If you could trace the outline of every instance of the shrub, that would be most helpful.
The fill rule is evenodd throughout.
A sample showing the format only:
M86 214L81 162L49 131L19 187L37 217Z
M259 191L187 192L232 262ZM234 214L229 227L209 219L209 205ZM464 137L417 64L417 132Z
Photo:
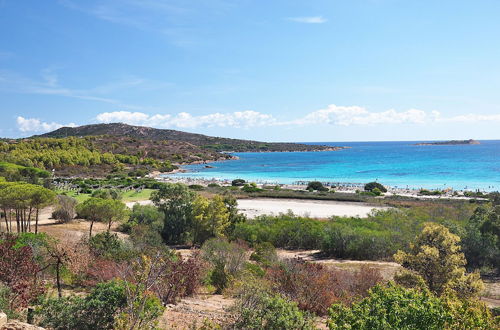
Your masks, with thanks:
M66 298L54 299L49 299L43 302L41 306L37 308L35 313L38 317L38 322L40 326L53 328L57 330L63 330L80 329L84 330L107 329L113 329L116 317L119 311L125 306L126 302L125 288L122 282L112 281L110 282L98 284L89 295L83 298L78 296L71 296Z
M20 310L27 306L41 294L43 293L44 289L38 278L39 273L41 269L37 263L33 254L33 249L27 245L18 244L14 235L0 235L0 285L2 284L9 290L4 292L4 299L8 300L8 305L10 310Z
M203 190L205 188L202 185L194 184L190 185L187 187L192 190L199 191Z
M446 311L444 304L440 299L435 297L429 292L422 292L412 289L406 289L392 285L385 287L379 285L371 289L368 297L348 307L338 304L332 306L329 312L328 328L333 329L350 329L354 327L357 329L413 329L443 329L446 323L450 320L450 316Z
M196 289L201 285L201 280L205 272L205 265L202 261L199 255L195 254L194 256L184 261L180 255L166 256L160 265L163 270L160 275L156 284L154 285L153 290L158 296L164 304L173 304L177 302L179 298L190 296L195 293Z
M258 186L254 183L250 183L252 184L245 184L242 189L242 191L249 193L258 192L262 191L263 189L256 187Z
M372 182L365 184L364 189L366 191L374 192L372 191L377 188L378 190L379 188L380 192L385 193L387 192L387 189L381 184L377 182Z
M246 181L242 179L234 179L231 184L233 186L237 187L242 186L244 185Z
M232 237L242 239L253 244L269 242L276 247L295 249L317 249L321 247L324 223L316 220L296 216L288 214L283 214L279 216L261 216L255 219L236 224Z
M276 291L286 297L296 302L300 308L321 315L325 315L332 304L336 302L350 303L360 297L365 296L370 288L382 281L382 277L378 271L367 267L363 267L358 271L334 270L317 263L310 263L294 259L284 260L279 264L269 269L266 276L274 285Z
M302 330L315 328L309 316L300 311L296 304L287 300L279 295L274 295L258 291L248 292L240 298L240 302L236 306L235 311L236 323L232 326L236 329L266 329L270 330L279 329L298 329Z
M164 218L164 214L158 210L159 209L152 205L141 205L136 202L133 207L128 221L121 226L120 230L126 233L131 233L133 227L138 225L142 225L150 227L155 231L161 232L163 225Z
M413 329L492 329L499 328L498 320L494 319L486 306L478 300L461 300L451 296L441 298L434 296L429 290L407 289L390 283L387 287L378 285L371 289L368 297L347 307L339 304L333 305L329 311L328 325L330 329Z
M77 203L76 199L68 196L62 195L58 195L57 198L58 203L56 208L52 214L52 219L58 220L62 222L68 222L74 219L76 214L75 210Z
M250 256L250 260L255 261L261 264L266 267L270 266L278 261L278 257L276 251L276 250L272 244L268 242L264 242L256 245L255 250Z
M317 181L312 181L308 183L306 190L313 191L328 191L328 187L327 189L321 182Z
M125 259L129 257L132 251L126 247L124 243L118 237L116 233L103 232L93 236L89 241L89 246L91 251L94 255L109 259L118 260Z
M242 246L235 243L231 243L225 240L219 239L210 239L202 247L201 252L202 256L211 266L210 280L215 287L217 293L221 293L224 289L228 287L232 280L240 273L244 266L246 261L246 251Z

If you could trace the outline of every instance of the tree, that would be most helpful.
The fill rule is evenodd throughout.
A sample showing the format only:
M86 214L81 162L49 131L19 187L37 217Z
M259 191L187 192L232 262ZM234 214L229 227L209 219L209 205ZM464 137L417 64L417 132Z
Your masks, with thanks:
M235 228L238 223L242 223L246 221L246 216L238 211L238 206L237 199L232 195L227 193L223 195L223 200L229 214L229 225L226 229L226 236L231 236Z
M114 221L119 221L124 219L128 214L128 210L125 204L118 200L106 199L92 197L87 200L81 204L77 205L77 214L83 218L91 221L89 232L89 238L93 237L92 236L92 232L93 226L95 221L105 222L106 220L108 223L108 227L107 231L109 232Z
M472 297L477 295L482 290L483 286L478 273L474 273L466 275L465 270L466 259L460 248L460 238L456 235L450 233L448 229L442 225L434 223L426 223L421 234L417 236L414 243L410 244L409 252L398 251L394 257L396 261L402 265L406 270L396 275L395 280L403 284L420 282L419 277L423 280L428 288L434 293L441 296L447 289L456 291L460 296L467 297Z
M372 191L375 189L381 190L379 191L383 193L384 193L388 192L387 191L386 187L385 187L381 184L377 182L372 182L365 184L364 189L366 191L374 192Z
M243 179L234 179L231 184L233 185L231 186L242 186L244 185L246 181Z
M213 237L217 237L221 238L225 236L226 229L230 225L229 218L230 215L224 202L224 199L219 195L214 196L211 200L201 196L197 196L193 203L193 243L202 244L208 239Z
M181 244L185 242L190 232L188 232L192 225L192 218L193 202L196 196L197 195L182 184L174 184L168 183L161 186L160 189L152 194L151 199L154 203L164 214L164 224L162 232L162 236L166 243L171 244Z
M35 208L36 212L35 217L35 234L38 233L39 210L55 202L56 195L54 192L48 189L37 186L33 186L32 189L31 196L30 201L31 199L31 205Z
M327 189L320 181L312 181L310 182L309 182L307 187L306 190L324 191L328 191L328 187Z
M74 219L76 213L75 209L77 204L77 200L69 196L63 195L57 195L57 204L56 208L52 214L53 218L62 222L68 222Z
M54 202L56 194L52 191L37 185L14 182L4 182L0 184L0 207L3 211L7 228L6 232L13 232L12 226L13 218L15 217L17 232L27 232L31 231L31 222L35 217L35 234L38 230L38 226L39 210L49 205Z
M122 225L122 230L127 233L130 233L133 228L137 226L145 226L155 231L160 232L163 226L164 218L164 214L158 210L158 208L152 205L141 205L137 203L133 207L129 219L126 223Z

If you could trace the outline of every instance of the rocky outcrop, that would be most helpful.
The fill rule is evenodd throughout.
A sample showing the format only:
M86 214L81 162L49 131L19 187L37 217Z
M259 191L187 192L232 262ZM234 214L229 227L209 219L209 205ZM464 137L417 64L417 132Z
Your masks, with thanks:
M13 320L11 320L5 324L1 326L0 325L0 330L44 330L46 329L37 326L17 321Z

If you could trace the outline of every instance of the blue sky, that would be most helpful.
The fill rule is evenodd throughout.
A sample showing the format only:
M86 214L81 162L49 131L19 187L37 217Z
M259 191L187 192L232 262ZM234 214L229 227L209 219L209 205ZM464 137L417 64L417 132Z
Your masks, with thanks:
M84 0L0 0L0 136L19 137L41 133L61 126L117 121L161 128L169 128L212 135L273 141L344 141L456 139L460 138L500 139L500 1L346 0L255 0Z

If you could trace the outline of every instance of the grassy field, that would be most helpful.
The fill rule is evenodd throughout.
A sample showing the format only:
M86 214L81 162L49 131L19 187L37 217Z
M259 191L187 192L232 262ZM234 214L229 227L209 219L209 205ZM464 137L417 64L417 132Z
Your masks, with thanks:
M144 189L138 193L134 190L129 191L122 193L122 200L124 203L145 200L149 199L154 189ZM57 193L60 194L65 194L76 199L79 203L83 202L92 196L89 194L83 194L72 191L68 191L58 190Z

